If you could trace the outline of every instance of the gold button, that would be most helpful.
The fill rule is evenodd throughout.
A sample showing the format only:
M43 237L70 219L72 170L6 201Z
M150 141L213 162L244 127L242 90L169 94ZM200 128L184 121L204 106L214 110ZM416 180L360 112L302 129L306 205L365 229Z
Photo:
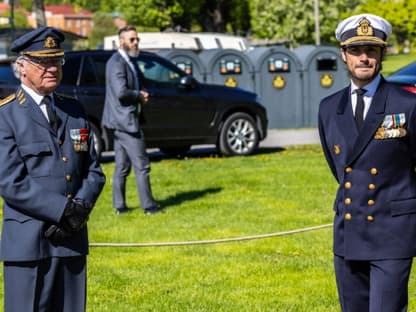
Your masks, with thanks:
M73 194L67 194L67 196L66 196L68 199L72 199L73 198Z
M351 204L351 199L350 198L346 198L344 202L345 202L346 206L347 205Z
M352 168L351 167L347 167L345 170L346 173L350 173L352 170Z
M368 186L369 190L375 190L375 188L376 188L374 184L369 184Z
M344 218L346 219L344 220L351 220L352 216L350 213L346 213Z
M368 216L367 217L367 221L371 222L374 221L374 217L370 215Z
M369 206L373 206L375 203L375 201L371 199L369 201L368 199L368 204Z
M58 144L61 145L63 144L63 141L62 140L58 140Z
M66 179L68 182L71 181L71 175L66 175Z
M376 175L378 172L376 168L371 168L370 172L372 175Z
M64 156L63 158L62 156L62 160L66 163L68 160L68 158Z
M352 185L350 182L346 182L344 186L345 186L346 189L350 189Z

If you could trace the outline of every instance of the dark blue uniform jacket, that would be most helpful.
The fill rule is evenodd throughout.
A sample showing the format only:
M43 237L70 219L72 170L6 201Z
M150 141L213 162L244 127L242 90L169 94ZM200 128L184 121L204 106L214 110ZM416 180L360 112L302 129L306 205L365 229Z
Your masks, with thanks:
M335 214L334 223L334 253L348 260L370 260L408 258L416 255L416 175L415 171L416 159L416 96L382 79L373 99L363 127L359 134L355 125L350 98L350 89L346 88L322 100L319 111L319 130L324 153L330 168L339 185L334 205Z

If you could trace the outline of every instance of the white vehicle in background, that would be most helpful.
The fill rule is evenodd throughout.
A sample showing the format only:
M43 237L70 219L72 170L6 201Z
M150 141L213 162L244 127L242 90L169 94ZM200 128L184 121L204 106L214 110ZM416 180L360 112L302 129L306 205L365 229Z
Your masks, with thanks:
M190 33L168 32L139 32L140 42L140 48L144 50L175 49L184 49L198 51L209 49L235 49L240 51L244 51L248 49L247 41L242 37L216 33ZM104 49L109 50L118 49L118 38L117 34L112 36L106 36L104 39Z
M248 44L245 38L239 36L235 36L217 33L190 33L189 35L196 39L198 43L201 47L201 50L210 49L218 49L216 48L225 49L233 49L241 51L244 51L248 49Z

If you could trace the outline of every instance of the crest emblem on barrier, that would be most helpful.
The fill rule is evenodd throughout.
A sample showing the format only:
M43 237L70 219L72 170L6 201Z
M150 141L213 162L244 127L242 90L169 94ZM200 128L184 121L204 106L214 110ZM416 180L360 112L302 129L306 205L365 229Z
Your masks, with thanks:
M286 83L285 78L281 75L276 75L273 80L273 87L277 89L283 89L285 87Z
M333 84L333 79L332 75L328 73L323 73L320 79L320 83L322 87L326 88L330 88Z

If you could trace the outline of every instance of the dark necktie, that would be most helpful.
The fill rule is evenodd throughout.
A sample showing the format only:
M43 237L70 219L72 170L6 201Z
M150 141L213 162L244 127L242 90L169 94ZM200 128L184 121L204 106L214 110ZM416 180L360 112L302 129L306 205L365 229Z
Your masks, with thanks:
M355 119L358 130L360 130L363 124L364 118L364 105L363 94L368 91L364 89L357 89L356 92L357 97L355 113Z
M44 97L42 101L46 107L47 115L48 115L49 123L54 131L56 132L58 127L58 122L57 117L51 106L51 97L48 95L44 96Z

